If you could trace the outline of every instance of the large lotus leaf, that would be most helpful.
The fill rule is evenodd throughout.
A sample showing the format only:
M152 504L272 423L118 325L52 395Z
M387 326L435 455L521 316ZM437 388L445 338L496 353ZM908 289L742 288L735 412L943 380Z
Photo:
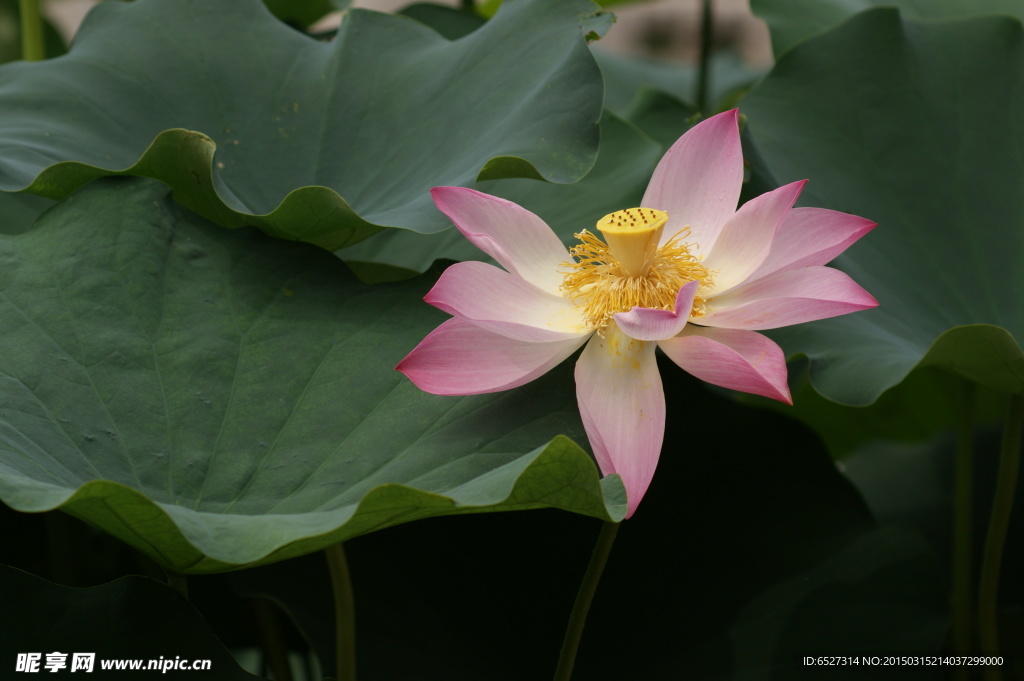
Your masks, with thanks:
M469 185L479 178L528 176L572 183L591 169L596 154L602 91L600 74L581 35L597 8L588 0L522 0L510 4L479 30L454 43L409 18L353 9L332 42L317 41L278 22L258 0L213 3L202 0L141 0L131 3L103 3L88 14L69 56L40 63L15 63L0 69L0 187L60 198L97 176L119 173L152 176L173 186L176 200L224 226L254 225L275 235L335 248L358 241L386 225L427 232L443 229L448 222L430 206L429 188L436 185Z
M0 638L6 675L15 669L16 653L36 653L40 655L37 672L46 674L47 653L64 652L65 667L53 672L73 678L86 674L85 678L130 678L131 671L105 672L104 662L126 659L148 661L210 660L209 670L149 670L140 676L167 679L192 679L206 675L227 681L260 679L242 670L193 606L176 592L165 585L145 577L131 576L91 588L74 588L55 584L7 566L0 566L0 591L4 604L4 617L0 619ZM95 653L92 669L73 669L73 653Z
M616 475L601 481L589 455L560 433L582 438L569 365L518 391L466 398L441 398L421 392L392 367L445 316L421 301L434 276L394 285L363 286L334 255L308 245L271 239L256 230L222 230L170 201L168 188L151 180L108 178L89 185L44 214L28 233L0 237L0 494L16 510L41 511L59 507L97 525L179 572L204 572L287 558L377 529L433 515L555 506L604 518L621 517L624 492Z
M1019 84L1024 65L1024 31L1019 20L1004 16L937 22L903 20L897 10L883 8L859 14L841 26L786 53L743 103L750 130L765 165L779 183L810 177L801 202L859 214L880 224L836 262L881 301L875 310L774 331L787 353L805 353L812 360L811 375L815 387L827 398L849 404L868 404L918 366L936 366L1000 391L1024 391L1024 360L1019 341L1024 335L1024 201L1024 138L1019 133L1024 94Z
M751 10L767 23L770 28L774 53L778 56L799 42L835 26L857 13L880 6L898 7L907 18L921 19L939 19L958 18L991 13L1006 14L1024 18L1024 4L1017 0L902 0L751 0Z
M575 241L573 234L592 227L605 214L624 208L638 205L660 154L660 147L633 126L606 111L601 123L601 147L595 167L585 178L571 185L562 185L526 179L507 179L479 182L478 189L516 202L541 216L566 243ZM453 229L436 235L423 235L403 230L388 230L354 246L339 251L339 255L348 260L391 264L419 272L426 270L435 259L444 258L459 260L486 260L485 256L458 231Z
M648 58L623 55L603 48L598 41L592 48L596 60L601 69L604 85L604 106L614 113L632 121L631 113L637 106L637 99L648 96L648 90L658 90L684 101L691 100L696 95L697 69L694 65L677 64ZM402 9L401 13L424 23L453 41L469 34L484 23L483 17L449 7L430 3L415 3ZM710 64L710 80L711 102L716 102L739 89L750 85L765 72L746 65L735 51L723 50L712 54ZM593 29L595 35L607 27L598 20L606 14L595 17Z

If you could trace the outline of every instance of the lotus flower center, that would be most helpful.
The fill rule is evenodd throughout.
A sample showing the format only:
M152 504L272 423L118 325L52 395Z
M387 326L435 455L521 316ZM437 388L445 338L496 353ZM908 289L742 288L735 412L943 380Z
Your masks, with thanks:
M690 232L687 226L659 246L668 217L666 212L648 208L631 208L606 215L595 225L606 241L585 230L574 235L582 242L569 250L575 260L563 264L569 268L561 287L564 295L583 309L584 318L590 327L599 331L611 325L613 315L637 307L673 310L677 294L686 283L697 280L703 288L712 285L712 274L690 250L693 245L680 242ZM705 299L697 295L689 316L698 317L705 313Z

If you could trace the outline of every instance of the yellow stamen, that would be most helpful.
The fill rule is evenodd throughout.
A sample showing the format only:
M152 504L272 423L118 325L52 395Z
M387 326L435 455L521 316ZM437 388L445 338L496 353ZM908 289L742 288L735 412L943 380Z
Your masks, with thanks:
M659 248L658 243L667 220L667 214L653 209L641 208L615 212L605 217L596 225L609 242L603 242L592 233L586 230L575 235L582 242L569 251L577 259L563 264L569 268L562 285L563 294L575 303L584 307L584 318L590 327L600 331L611 324L613 315L637 307L673 310L676 296L681 288L690 281L698 281L702 287L711 286L713 279L712 274L690 250L693 245L680 242L690 232L687 226ZM705 299L697 295L689 315L697 318L705 313Z

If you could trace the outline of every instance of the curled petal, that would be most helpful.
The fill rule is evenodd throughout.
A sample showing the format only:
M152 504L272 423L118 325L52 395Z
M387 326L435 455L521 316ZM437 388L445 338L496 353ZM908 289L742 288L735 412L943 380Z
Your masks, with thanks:
M715 272L712 293L723 292L743 282L761 265L768 256L780 225L799 195L806 181L800 181L783 186L752 199L743 205L725 224L717 241L703 263L705 267Z
M408 377L422 390L439 395L466 395L501 391L525 384L544 374L569 356L584 342L586 337L550 342L530 342L509 338L479 327L461 318L453 318L445 322L427 336L396 368Z
M787 381L787 369L784 354L779 346L766 337L753 331L699 327L691 325L679 336L658 343L668 357L683 369L700 380L725 388L760 395L792 404Z
M699 282L692 281L682 287L676 297L674 311L635 307L629 311L615 314L614 319L620 330L631 338L644 341L657 341L672 337L680 333L685 326L689 317Z
M700 325L740 329L771 329L845 314L877 306L878 302L846 274L838 270L823 266L816 266L778 272L736 288L709 301L710 312L700 318Z
M767 258L748 280L753 281L779 271L826 264L875 227L876 223L854 215L820 208L801 207L792 209L783 220Z
M562 296L555 296L544 292L515 275L489 264L473 261L456 263L448 267L425 298L427 302L453 315L468 319L478 326L512 338L527 341L548 341L567 340L589 334L579 308Z
M743 179L743 160L737 121L739 111L731 110L706 119L686 132L666 153L657 166L640 205L668 212L669 217L662 238L662 244L688 225L691 231L685 241L695 243L697 255L710 252L723 226L736 209Z
M492 257L506 269L544 291L558 296L564 274L558 271L560 264L570 260L568 250L543 220L531 212L512 202L471 189L460 187L435 187L431 191L435 204L473 244Z
M617 473L621 476L627 493L628 506L626 518L631 516L648 488L659 458L664 434L665 408L663 389L655 358L655 344L628 338L613 325L606 329L603 336L595 334L578 360L575 371L578 401L583 422L597 461L603 474Z

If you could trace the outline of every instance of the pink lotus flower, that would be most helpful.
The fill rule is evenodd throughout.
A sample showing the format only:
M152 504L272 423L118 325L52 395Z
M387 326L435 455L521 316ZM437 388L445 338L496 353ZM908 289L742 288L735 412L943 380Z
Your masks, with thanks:
M480 262L458 262L446 270L424 300L454 316L428 335L397 367L421 389L439 395L479 394L518 387L542 375L586 344L575 368L578 402L586 432L603 475L619 473L627 490L629 518L648 488L660 454L664 434L665 400L655 357L656 346L685 371L706 382L791 403L784 354L776 343L756 332L876 307L877 301L847 275L824 265L876 225L863 218L819 208L792 208L805 182L796 182L759 196L736 210L744 169L735 109L706 119L682 136L659 162L639 208L615 212L596 223L605 241L586 231L576 235L582 242L569 251L540 218L516 204L465 187L437 187L431 191L436 205L470 241L497 261L504 269Z

